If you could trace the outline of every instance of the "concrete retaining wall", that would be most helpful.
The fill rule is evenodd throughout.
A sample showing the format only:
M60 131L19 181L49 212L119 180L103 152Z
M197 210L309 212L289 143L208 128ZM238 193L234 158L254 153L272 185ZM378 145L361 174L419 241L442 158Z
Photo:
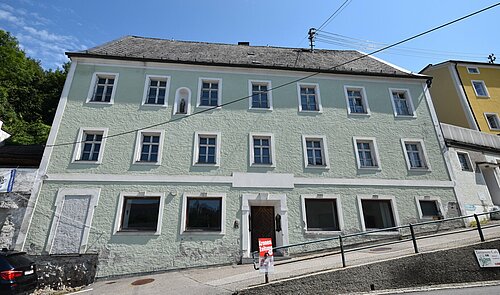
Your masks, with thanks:
M96 275L97 261L97 254L82 254L84 255L66 256L36 255L29 255L29 258L36 262L39 281L39 288L51 287L51 289L61 289L65 287L75 287L88 285L93 283Z
M273 283L237 292L237 294L336 294L355 292L364 292L369 291L373 288L377 290L414 287L428 285L460 283L495 280L500 280L500 268L480 268L474 254L474 249L500 249L500 239L471 246L414 255L393 260L345 268L285 281Z

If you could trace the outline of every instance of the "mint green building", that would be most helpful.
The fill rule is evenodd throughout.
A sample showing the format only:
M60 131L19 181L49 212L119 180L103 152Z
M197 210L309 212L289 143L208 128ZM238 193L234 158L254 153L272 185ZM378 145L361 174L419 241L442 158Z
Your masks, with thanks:
M356 51L315 50L185 42L128 36L85 51L68 53L72 63L16 248L29 252L57 254L99 253L98 277L180 268L241 262L250 257L259 237L269 237L279 246L346 233L389 227L440 217L456 216L456 199L445 159L440 152L444 145L426 83L429 77L412 73ZM311 247L280 253L285 256Z

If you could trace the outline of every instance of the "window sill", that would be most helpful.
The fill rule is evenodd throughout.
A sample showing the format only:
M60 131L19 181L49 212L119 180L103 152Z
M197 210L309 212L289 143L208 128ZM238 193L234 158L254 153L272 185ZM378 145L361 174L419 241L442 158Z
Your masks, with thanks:
M476 95L477 98L488 99L490 98L490 96Z
M358 167L358 170L363 171L380 171L383 170L379 167Z
M304 168L312 170L318 169L316 170L329 170L330 168L330 166L326 165L308 165L304 167Z
M146 104L144 103L140 106L143 107L150 108L148 107L155 108L166 108L169 106L166 104Z
M132 164L137 165L144 165L148 166L146 165L153 166L160 166L161 164L161 162L152 162L140 161L136 161Z
M198 107L196 108L205 109L220 109L223 107L221 106L216 106L218 105L210 106L199 105L195 107Z
M429 168L410 168L409 171L416 172L429 172L432 170Z
M299 110L298 114L311 115L321 114L323 113L322 110L315 110L317 111L311 110Z
M87 100L86 103L87 104L105 105L111 105L115 103L112 101L108 102Z
M253 168L275 168L276 166L276 164L272 163L274 164L259 164L253 163L249 166Z
M272 112L273 110L273 108L250 108L247 110L251 111L256 112Z
M338 236L342 234L342 232L340 231L313 231L305 229L304 231L304 235L307 236L311 237L318 236Z
M395 118L404 119L415 119L418 117L415 115L401 115L395 114Z
M354 113L348 112L348 116L357 117L368 117L372 114L368 113Z
M74 160L70 163L74 164L89 165L99 165L103 162L99 161L94 161L78 160Z
M186 230L180 233L183 236L221 236L225 235L225 233L221 231L194 231Z
M114 233L115 236L159 236L160 234L160 232L154 231L125 231L121 230Z
M193 166L198 167L218 167L221 166L217 163L194 163Z

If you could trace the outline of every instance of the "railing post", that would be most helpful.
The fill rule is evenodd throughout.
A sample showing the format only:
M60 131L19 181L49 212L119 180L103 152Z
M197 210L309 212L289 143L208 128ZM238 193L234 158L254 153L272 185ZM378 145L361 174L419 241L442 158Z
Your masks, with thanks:
M417 244L415 235L413 226L410 222L409 227L411 235L414 248L415 253L419 253L418 247Z
M341 253L342 265L344 267L346 267L345 256L343 244L343 239L341 235L339 237L339 241Z
M481 241L482 242L484 242L485 241L481 226L479 219L477 215L478 214L474 214L474 218L475 218L478 231Z

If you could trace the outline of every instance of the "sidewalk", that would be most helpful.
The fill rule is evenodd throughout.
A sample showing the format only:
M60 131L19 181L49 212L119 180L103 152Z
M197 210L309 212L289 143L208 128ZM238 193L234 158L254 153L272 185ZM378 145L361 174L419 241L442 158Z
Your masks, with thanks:
M123 295L134 294L231 294L235 291L264 283L264 275L254 270L252 264L205 268L201 268L169 272L158 274L103 281L99 281L79 292L83 294L118 294ZM275 263L275 272L269 275L270 281L274 281L329 269L342 267L340 254L326 256L320 255L303 256ZM346 263L348 267L414 254L413 245L411 241L403 243L346 253ZM481 242L477 231L461 233L425 239L417 241L419 249L421 253L477 243ZM500 227L483 229L486 241L500 238ZM141 285L132 285L133 282L144 279L151 279L154 281Z

